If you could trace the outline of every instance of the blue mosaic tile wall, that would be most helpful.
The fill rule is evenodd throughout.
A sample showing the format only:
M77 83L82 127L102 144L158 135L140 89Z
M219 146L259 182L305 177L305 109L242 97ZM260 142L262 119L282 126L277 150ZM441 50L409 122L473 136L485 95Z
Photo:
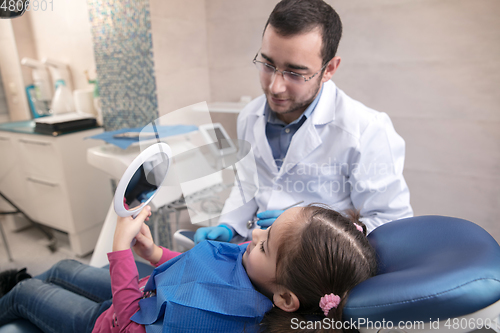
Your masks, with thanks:
M88 0L88 5L91 23L98 81L100 89L104 126L107 131L119 129L126 127L137 127L144 126L158 118L158 105L156 91L151 31L151 24L148 0Z

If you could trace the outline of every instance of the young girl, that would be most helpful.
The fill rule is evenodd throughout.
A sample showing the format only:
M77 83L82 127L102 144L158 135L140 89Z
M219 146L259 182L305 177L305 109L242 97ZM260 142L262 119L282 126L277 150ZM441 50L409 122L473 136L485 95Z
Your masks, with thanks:
M334 328L335 321L342 321L342 311L350 290L359 283L375 275L377 269L375 252L366 238L366 228L355 212L348 212L348 218L335 211L319 205L311 205L301 208L291 208L283 213L267 231L253 230L253 245L257 239L264 254L272 253L274 270L269 277L269 287L274 288L272 297L275 305L265 316L262 325L266 332L290 332L293 323L322 320L327 317ZM252 271L247 264L246 270L252 280ZM253 252L250 245L247 252L251 257ZM263 292L269 295L266 287L260 287ZM316 332L316 330L304 330L300 332Z
M148 206L137 218L118 218L113 244L113 252L109 253L111 283L105 270L91 267L72 261L63 261L39 277L22 281L0 300L0 326L18 318L26 318L46 332L199 332L253 332L261 330L268 332L289 332L294 320L321 320L326 317L336 320L342 320L342 309L350 290L357 284L375 274L376 265L374 252L365 237L366 229L360 222L351 220L332 210L317 205L287 209L267 230L253 230L253 240L246 246L206 241L182 255L157 246L153 243L149 229L143 222L151 214ZM147 282L139 279L130 245L135 237L134 252L159 267L154 271L143 293L141 289Z

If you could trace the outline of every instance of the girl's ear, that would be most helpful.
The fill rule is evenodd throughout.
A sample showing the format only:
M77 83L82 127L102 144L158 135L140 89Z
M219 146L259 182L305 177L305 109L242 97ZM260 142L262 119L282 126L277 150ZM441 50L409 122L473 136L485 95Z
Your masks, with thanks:
M287 289L281 288L273 294L273 301L274 305L286 312L293 312L297 311L300 306L300 303L297 296L292 292Z

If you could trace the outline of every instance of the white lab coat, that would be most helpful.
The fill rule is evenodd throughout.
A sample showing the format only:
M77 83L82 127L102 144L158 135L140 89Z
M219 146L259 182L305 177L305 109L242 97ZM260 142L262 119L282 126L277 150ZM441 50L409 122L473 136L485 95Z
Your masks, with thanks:
M251 153L237 167L241 188L236 182L224 206L219 222L231 225L240 236L251 238L251 231L247 227L247 221L253 218L257 213L267 210L281 209L302 200L304 204L315 203L323 203L339 211L358 208L369 231L389 221L413 215L408 188L403 176L405 149L405 142L396 132L388 115L371 109L349 97L332 82L324 83L322 95L311 117L307 119L293 137L282 166L278 172L265 132L266 121L264 111L266 100L264 94L251 102L240 112L237 124L238 139L248 141L251 145L257 173L251 166L254 162L248 163ZM247 198L242 200L242 188L246 189ZM255 193L252 199L249 193Z

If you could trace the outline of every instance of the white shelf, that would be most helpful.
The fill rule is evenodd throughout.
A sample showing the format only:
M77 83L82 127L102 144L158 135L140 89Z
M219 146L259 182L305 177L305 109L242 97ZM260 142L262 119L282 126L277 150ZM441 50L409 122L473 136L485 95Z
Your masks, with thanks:
M209 112L230 113L239 113L247 104L248 103L238 102L210 102L212 103L207 103L208 107ZM200 106L200 104L198 104L193 107L193 110L202 112L206 112L206 109Z

